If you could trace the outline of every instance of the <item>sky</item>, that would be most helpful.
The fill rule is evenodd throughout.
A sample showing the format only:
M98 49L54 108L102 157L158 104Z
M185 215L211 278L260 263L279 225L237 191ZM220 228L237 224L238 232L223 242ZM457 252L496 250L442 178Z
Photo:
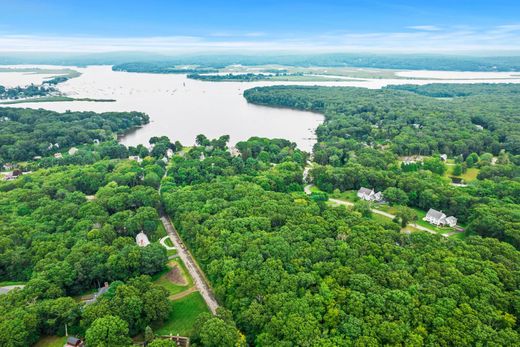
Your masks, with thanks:
M271 1L210 1L202 0L180 1L172 0L148 1L90 0L86 1L68 0L8 1L0 0L0 52L103 52L126 51L178 52L227 51L370 52L480 53L496 54L520 51L520 1L488 0L371 1L333 1L327 0Z

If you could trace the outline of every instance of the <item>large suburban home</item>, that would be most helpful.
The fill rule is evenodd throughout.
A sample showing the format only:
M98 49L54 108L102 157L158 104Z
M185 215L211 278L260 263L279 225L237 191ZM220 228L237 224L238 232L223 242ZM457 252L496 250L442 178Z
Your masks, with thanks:
M431 224L438 226L442 226L447 225L451 227L454 227L457 223L457 218L453 216L451 216L447 217L442 211L438 211L430 208L427 213L423 220L428 222Z
M357 191L357 196L361 199L368 201L373 201L377 202L382 201L383 197L381 192L376 192L372 189L362 187Z

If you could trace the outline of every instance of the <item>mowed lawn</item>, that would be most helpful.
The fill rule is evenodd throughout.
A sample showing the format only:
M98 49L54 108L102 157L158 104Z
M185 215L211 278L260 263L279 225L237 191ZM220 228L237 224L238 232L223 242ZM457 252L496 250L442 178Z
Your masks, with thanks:
M169 291L170 295L177 294L186 290L193 286L193 281L187 270L184 265L180 259L170 261L165 269L159 273L153 276L154 283L164 287ZM172 281L168 274L174 266L178 267L182 276L186 281L186 285L182 285L177 283L172 282Z
M67 337L49 336L45 336L47 337L43 337L32 347L62 347L66 344Z
M476 180L478 175L480 171L478 168L468 168L466 172L459 176L454 176L453 173L454 165L447 165L447 170L444 176L449 178L450 176L462 178L466 183L472 182L472 181Z
M171 303L172 308L168 320L160 327L154 329L156 335L169 335L170 333L174 335L189 336L191 333L192 328L198 315L205 312L210 312L199 292L194 292L186 296Z

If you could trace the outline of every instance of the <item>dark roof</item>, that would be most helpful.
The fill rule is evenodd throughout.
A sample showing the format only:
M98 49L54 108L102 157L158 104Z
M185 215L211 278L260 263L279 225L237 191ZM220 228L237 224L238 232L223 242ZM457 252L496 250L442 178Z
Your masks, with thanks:
M67 339L67 344L73 345L74 346L80 342L81 340L75 337L71 336L70 335Z

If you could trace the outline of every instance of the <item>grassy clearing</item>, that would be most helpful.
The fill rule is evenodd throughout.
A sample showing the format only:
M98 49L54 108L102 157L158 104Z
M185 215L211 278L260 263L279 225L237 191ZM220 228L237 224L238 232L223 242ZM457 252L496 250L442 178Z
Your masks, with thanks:
M63 347L65 344L67 339L64 335L64 337L52 336L45 336L47 337L43 337L32 347Z
M169 257L177 254L177 252L178 254L177 249L169 249L171 250L167 250L167 256Z
M173 243L170 238L166 238L164 242L167 246L174 247Z
M448 178L451 176L463 179L465 183L469 183L476 180L478 175L480 171L478 168L468 168L466 172L459 176L452 175L454 174L453 173L454 165L447 165L447 170L444 176Z
M357 191L351 190L349 191L348 191L337 193L332 193L330 196L333 198L344 200L351 202L355 202L359 200L359 199L357 196Z
M449 237L449 238L456 239L464 240L467 236L466 233L462 232L458 233L456 233L450 236Z
M193 281L183 263L179 260L173 260L169 262L167 267L161 272L157 274L152 277L155 283L163 287L169 291L170 295L178 294L188 289L193 286ZM187 284L185 285L181 285L173 282L168 278L168 274L174 266L178 267L182 275L185 279Z
M202 297L199 292L195 292L187 296L173 302L172 303L172 308L168 318L163 325L154 329L156 335L169 335L170 333L174 335L189 336L191 333L193 325L198 315L209 311Z
M0 283L0 287L6 286L19 285L25 285L26 283L27 282L17 281L3 281L1 282Z

